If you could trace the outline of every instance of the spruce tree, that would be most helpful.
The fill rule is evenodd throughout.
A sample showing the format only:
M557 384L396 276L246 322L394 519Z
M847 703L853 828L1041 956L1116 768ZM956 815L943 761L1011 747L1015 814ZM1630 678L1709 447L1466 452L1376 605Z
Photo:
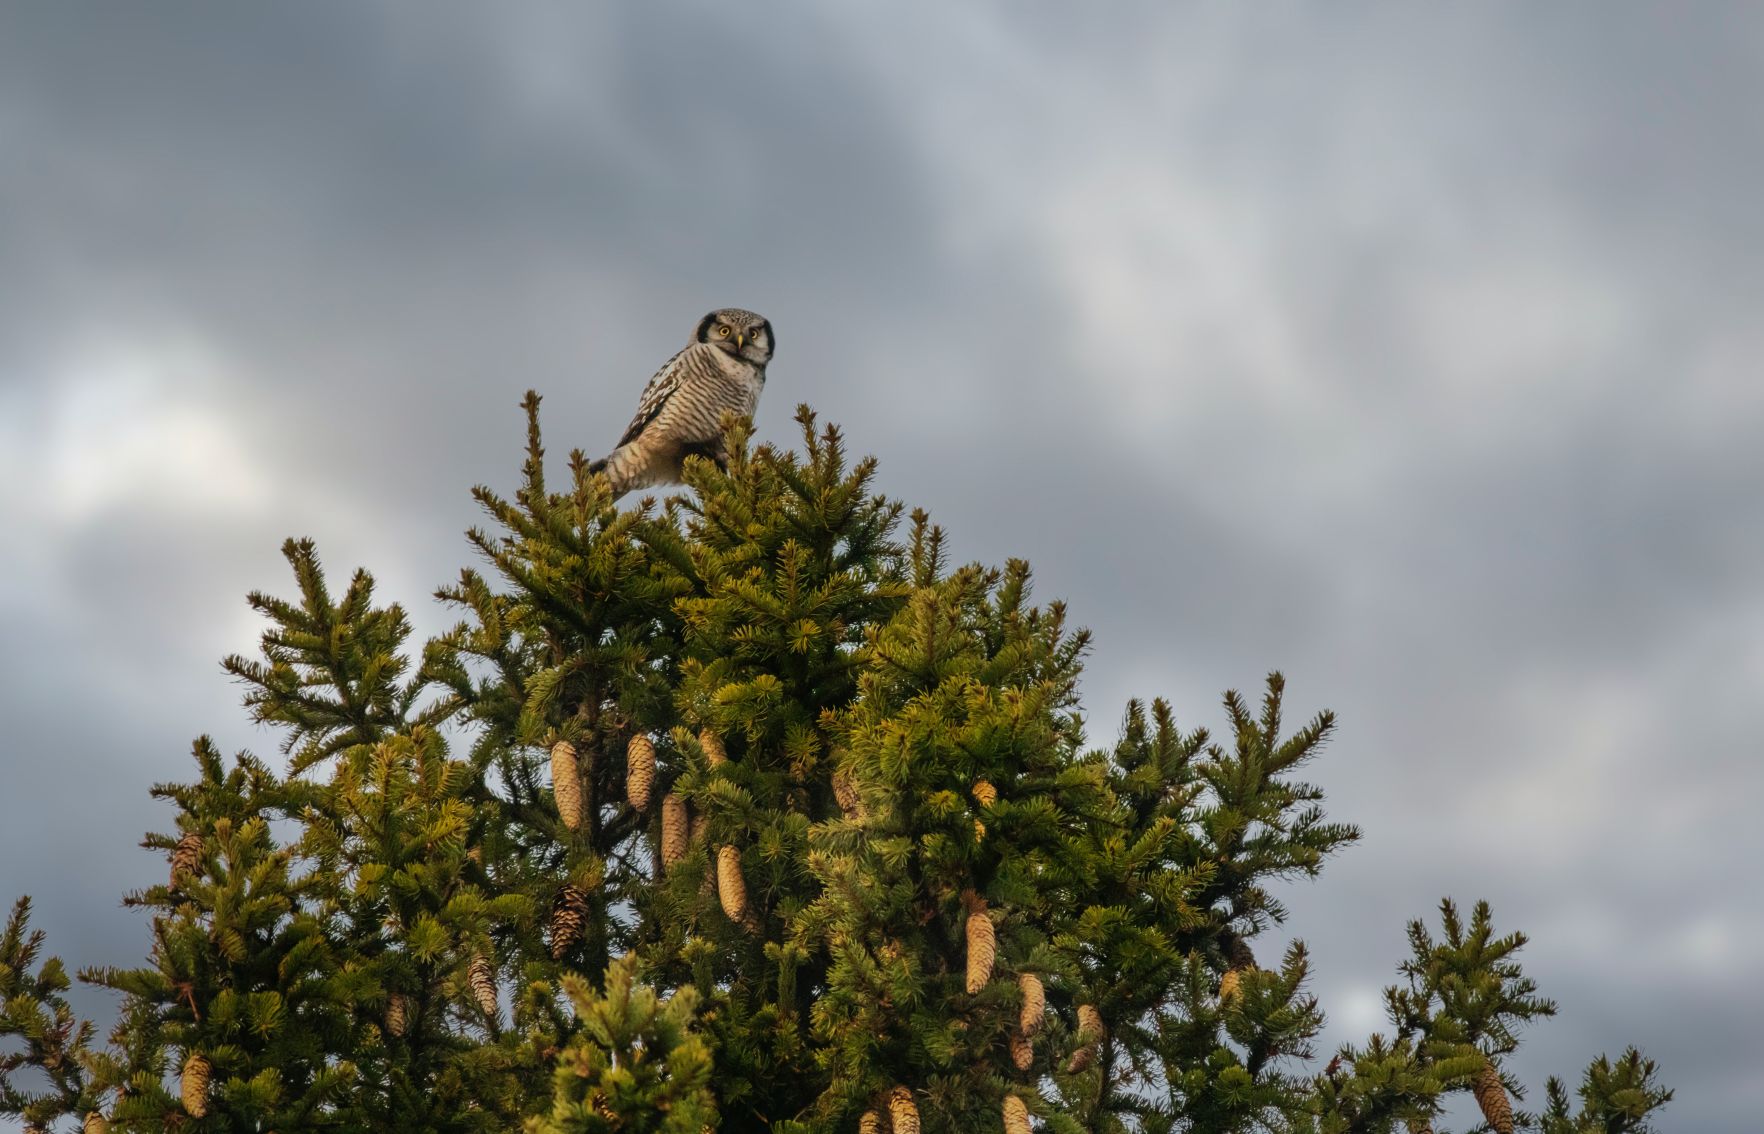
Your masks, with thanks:
M489 524L467 535L481 562L437 593L461 621L415 651L402 608L379 605L365 570L335 596L311 542L286 544L297 597L249 596L267 624L258 658L226 658L253 719L280 731L285 768L196 741L196 779L152 789L176 808L169 831L146 837L165 879L126 897L148 916L145 963L81 975L120 994L120 1017L106 1044L68 1009L61 963L44 960L21 901L0 944L0 1033L20 1041L0 1061L0 1109L39 1127L164 1131L890 1132L1430 1131L1450 1093L1474 1096L1489 1130L1642 1131L1670 1095L1635 1049L1588 1066L1576 1111L1555 1079L1534 1116L1507 1065L1524 1023L1553 1013L1515 961L1522 935L1495 936L1489 909L1442 903L1439 935L1418 921L1387 1007L1391 1027L1315 1066L1322 1020L1302 943L1274 955L1259 939L1286 918L1276 884L1314 875L1360 833L1325 816L1321 790L1298 777L1334 734L1328 712L1289 728L1279 673L1254 701L1226 693L1222 734L1180 727L1166 702L1130 703L1112 747L1088 742L1076 690L1089 640L1057 602L1035 605L1028 564L949 564L941 529L873 491L874 460L850 460L841 433L800 410L801 451L749 445L743 423L729 422L729 467L688 460L688 492L620 510L577 452L561 491L548 484L537 395L527 397L527 455L514 493L475 490Z

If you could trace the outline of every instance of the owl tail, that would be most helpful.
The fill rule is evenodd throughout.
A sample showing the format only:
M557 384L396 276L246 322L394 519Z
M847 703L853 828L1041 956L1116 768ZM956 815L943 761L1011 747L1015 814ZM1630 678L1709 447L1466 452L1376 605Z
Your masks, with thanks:
M604 474L608 480L612 495L611 499L615 502L632 488L633 473L631 456L628 446L621 446L605 457L592 461L587 468L591 474Z

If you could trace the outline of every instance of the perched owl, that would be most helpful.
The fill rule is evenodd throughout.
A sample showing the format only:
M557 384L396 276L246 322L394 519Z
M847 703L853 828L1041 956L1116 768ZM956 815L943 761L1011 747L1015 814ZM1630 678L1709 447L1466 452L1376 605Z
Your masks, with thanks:
M725 410L750 418L757 408L775 343L770 321L749 311L730 308L711 312L699 322L692 342L666 362L645 386L637 413L612 452L590 465L590 470L607 474L615 498L633 489L681 482L682 462L687 455L699 454L727 464L719 422Z

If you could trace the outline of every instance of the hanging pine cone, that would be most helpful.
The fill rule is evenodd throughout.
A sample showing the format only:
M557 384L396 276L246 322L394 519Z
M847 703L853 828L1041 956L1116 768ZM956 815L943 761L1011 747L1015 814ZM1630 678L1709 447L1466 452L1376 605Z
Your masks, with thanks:
M910 1090L903 1086L895 1086L888 1094L888 1107L892 1134L920 1134L920 1116Z
M201 835L195 832L190 832L181 836L172 853L169 885L175 889L185 875L193 875L199 870L203 853L204 841Z
M499 1015L498 995L495 980L494 968L486 955L480 952L474 954L468 969L468 982L478 1005L485 1016L494 1019Z
M831 783L838 805L847 820L857 821L863 817L861 798L854 780L847 772L841 770L833 773Z
M567 741L560 740L552 746L550 756L551 779L558 813L565 826L571 830L578 830L583 819L581 775L575 747Z
M627 747L627 800L636 811L646 811L650 801L651 789L655 778L656 760L654 746L647 736L639 734L631 738Z
M882 1134L882 1119L880 1113L872 1109L864 1112L860 1118L859 1127L859 1134Z
M716 767L728 761L726 749L721 738L709 728L701 728L698 738L700 746L710 767Z
M92 1110L86 1114L83 1124L83 1134L109 1134L110 1125L100 1110Z
M1035 973L1019 973L1018 980L1022 1001L1019 1018L1019 1030L1026 1036L1033 1036L1041 1025L1045 1009L1045 989L1040 979Z
M984 989L990 979L996 955L995 929L987 914L983 899L974 898L966 923L967 956L966 961L966 990L972 996Z
M664 868L670 867L683 860L688 850L689 822L686 802L675 793L668 793L661 802L661 860Z
M1513 1134L1514 1125L1510 1101L1498 1073L1492 1063L1485 1061L1472 1086L1473 1093L1488 1126L1497 1134Z
M212 1069L209 1060L199 1052L192 1052L187 1058L182 1070L180 1085L180 1099L185 1110L192 1118L203 1118L207 1112L207 1097Z
M401 994L393 993L388 999L385 1011L385 1026L387 1033L395 1037L403 1037L406 1031L408 1010L407 999Z
M747 910L747 891L741 868L740 852L733 845L724 845L718 849L717 864L717 875L719 899L723 910L730 920L738 923L742 921Z
M1094 1062L1100 1044L1105 1034L1105 1030L1100 1014L1092 1004L1081 1004L1077 1011L1078 1025L1076 1038L1080 1045L1072 1054L1066 1066L1067 1073L1074 1074L1084 1071Z
M1027 1071L1033 1064L1034 1055L1032 1042L1028 1036L1019 1031L1012 1034L1010 1041L1010 1049L1013 1062L1019 1071Z
M574 884L565 883L553 901L550 924L551 935L550 950L554 960L560 960L582 940L588 909L587 894Z
M1241 970L1235 969L1229 969L1222 975L1219 993L1219 1001L1222 1006L1230 1002L1240 992Z
M1025 1103L1019 1095L1011 1094L1004 1097L1002 1108L1002 1115L1005 1134L1030 1134L1031 1130L1030 1116Z
M1227 968L1221 979L1219 999L1222 1006L1239 994L1242 975L1257 968L1254 953L1245 941L1234 932L1227 930L1223 935L1223 947L1227 961Z
M972 787L972 796L982 809L989 808L997 802L997 791L994 785L985 779L976 780Z

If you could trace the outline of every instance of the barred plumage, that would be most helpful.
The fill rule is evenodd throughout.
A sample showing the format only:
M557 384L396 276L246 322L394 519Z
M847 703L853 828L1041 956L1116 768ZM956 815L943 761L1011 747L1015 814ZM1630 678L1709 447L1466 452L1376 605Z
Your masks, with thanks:
M661 836L660 851L663 868L671 867L685 858L688 849L689 823L686 802L675 793L668 793L663 798L661 808Z
M207 1098L212 1068L208 1059L200 1052L192 1052L187 1058L181 1072L180 1083L180 1102L190 1117L201 1118L207 1114Z
M667 361L650 380L641 397L639 409L611 454L590 464L590 470L606 474L615 498L632 489L681 482L683 461L689 454L709 457L721 465L728 463L720 423L725 412L751 419L759 401L775 342L770 322L752 312L731 308L712 312L701 319L690 344Z
M656 768L655 750L653 744L647 736L638 733L629 740L627 747L627 800L636 811L647 811Z
M722 909L730 920L738 923L742 922L747 911L748 897L744 878L742 873L740 851L733 846L725 845L718 849L717 864L717 877L719 898Z
M169 886L175 889L179 884L183 876L195 874L200 867L204 845L203 837L198 833L189 831L180 838L172 853Z
M582 819L582 792L580 770L575 747L567 741L560 740L552 746L550 754L550 769L555 801L560 818L567 828L574 830L579 829Z
M1022 1098L1015 1094L1005 1096L1002 1106L1002 1118L1005 1134L1030 1134L1031 1128L1029 1112Z
M910 1090L903 1086L895 1086L888 1094L888 1105L892 1134L920 1134L920 1116Z
M1510 1101L1499 1074L1491 1062L1485 1062L1472 1085L1472 1091L1487 1124L1497 1134L1513 1134L1514 1124Z

